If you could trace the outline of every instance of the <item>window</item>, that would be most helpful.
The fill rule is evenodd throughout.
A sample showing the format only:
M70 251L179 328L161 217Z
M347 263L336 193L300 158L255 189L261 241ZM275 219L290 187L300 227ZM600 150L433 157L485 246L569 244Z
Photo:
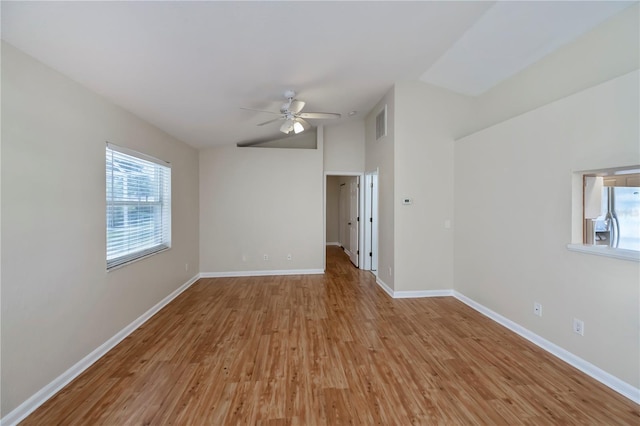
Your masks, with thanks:
M171 247L171 170L169 164L142 154L107 143L106 152L106 253L107 269L111 269Z
M620 170L610 173L600 173L596 175L584 175L584 244L607 246L611 248L640 251L640 173L636 170Z

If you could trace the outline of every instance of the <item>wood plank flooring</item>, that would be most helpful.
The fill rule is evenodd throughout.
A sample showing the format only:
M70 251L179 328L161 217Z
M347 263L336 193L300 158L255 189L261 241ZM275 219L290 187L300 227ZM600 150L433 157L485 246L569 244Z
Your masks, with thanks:
M549 425L553 424L640 425L640 407L452 298L392 299L377 286L371 274L354 268L338 247L328 247L326 275L201 279L25 420L22 425L337 425L341 424L392 425L426 424L431 425Z

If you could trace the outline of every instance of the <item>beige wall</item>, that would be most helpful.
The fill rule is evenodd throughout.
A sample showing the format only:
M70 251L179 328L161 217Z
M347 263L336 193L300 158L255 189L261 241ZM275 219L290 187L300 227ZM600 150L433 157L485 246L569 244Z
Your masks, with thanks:
M640 57L640 7L636 4L611 18L601 25L542 59L527 69L491 89L474 100L474 114L461 123L456 136L464 136L570 95L628 73L638 68Z
M219 273L245 271L286 270L322 270L324 255L323 214L323 192L322 145L320 137L319 149L285 149L239 148L231 145L200 150L200 268L203 273ZM268 261L263 260L264 253L270 257ZM287 254L292 254L292 261L287 260Z
M424 83L404 81L395 84L395 200L395 256L396 272L394 290L399 291L414 291L448 289L453 288L453 229L445 227L445 221L453 222L454 199L454 132L468 116L471 99ZM401 200L406 197L412 198L412 205L403 205Z
M340 176L327 176L326 189L326 243L339 243L339 197L340 193L339 189L340 181Z
M2 417L60 375L198 273L198 159L196 151L8 45L2 43L2 190L1 208L2 228L1 301ZM110 272L106 273L105 202L105 141L140 151L172 163L172 249Z
M334 176L327 176L326 209L326 242L339 242L339 229L340 224L339 209L340 183L347 183L345 176L337 177L335 173L363 173L365 166L365 140L364 119L356 119L337 125L325 126L323 136L324 145L323 166L325 172L334 174ZM348 239L342 243L344 247L349 248L349 243Z
M568 251L566 245L571 241L572 171L640 164L639 105L639 75L637 71L565 98L457 141L455 145L455 289L463 294L636 387L640 387L640 305L639 266L637 262L602 257ZM583 319L586 334L582 337L572 332L572 318ZM542 318L533 315L533 301L543 304Z
M395 99L394 88L392 88L371 111L365 119L365 172L374 172L378 169L378 214L379 218L378 229L378 270L377 277L390 288L394 289L394 253L395 249L394 242L394 209L395 201L394 184L395 174L394 167ZM387 135L376 141L375 135L375 120L377 115L386 103L387 107Z
M283 148L306 149L317 149L317 133L316 129L311 129L301 133L288 135L278 139L273 139L265 142L257 143L252 147L257 148Z
M324 127L324 170L328 172L356 172L363 173L365 164L365 146L364 119L345 122L345 123L340 125Z

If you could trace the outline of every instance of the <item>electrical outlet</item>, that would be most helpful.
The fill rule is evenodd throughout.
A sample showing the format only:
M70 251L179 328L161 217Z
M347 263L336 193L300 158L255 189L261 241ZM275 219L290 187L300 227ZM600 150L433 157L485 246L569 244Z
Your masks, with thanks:
M268 261L269 259L269 258L268 254L264 254L263 259L265 260L263 261Z
M388 268L389 276L392 276L392 268L390 265Z
M287 255L287 260L290 261L292 260L292 255L290 254Z
M189 265L188 267L188 263L185 263L185 271L188 271Z
M583 321L576 318L574 318L573 321L573 331L578 334L582 336L584 336L584 323Z
M537 316L541 317L542 315L542 306L540 303L534 302L534 314Z
M242 254L242 261L245 262L247 261L247 257L246 254Z

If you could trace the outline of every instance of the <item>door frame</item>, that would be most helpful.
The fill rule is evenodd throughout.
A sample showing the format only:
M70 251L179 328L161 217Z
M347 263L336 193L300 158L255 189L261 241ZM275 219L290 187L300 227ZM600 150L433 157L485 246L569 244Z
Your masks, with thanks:
M358 223L358 243L359 249L358 259L359 269L364 268L364 211L364 197L365 191L362 190L362 185L364 181L364 173L356 172L325 171L323 178L323 251L323 270L326 270L326 223L327 193L327 176L356 176L360 178L359 202L358 215L360 219Z

